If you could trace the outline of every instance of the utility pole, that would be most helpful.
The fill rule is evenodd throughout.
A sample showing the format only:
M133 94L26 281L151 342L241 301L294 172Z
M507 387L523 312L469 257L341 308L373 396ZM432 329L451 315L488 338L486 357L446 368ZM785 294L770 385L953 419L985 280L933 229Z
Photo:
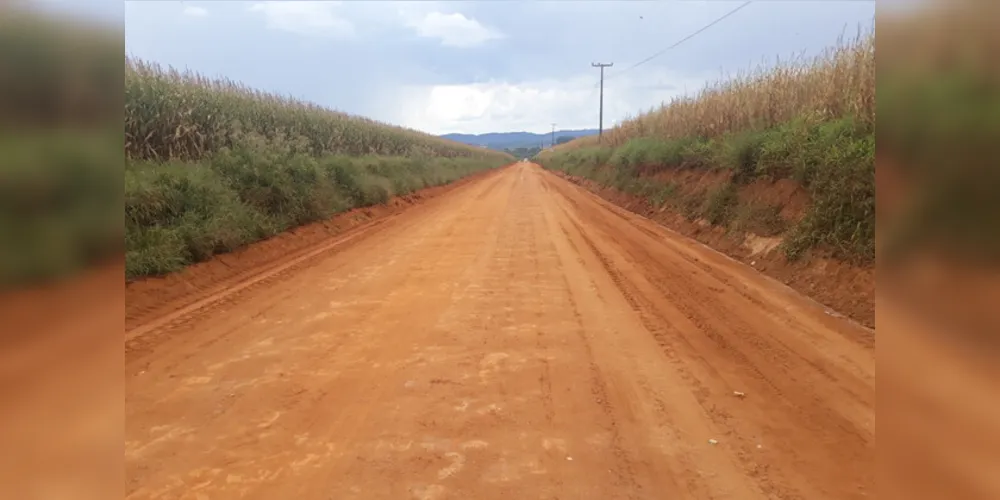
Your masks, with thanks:
M599 126L599 142L602 137L603 133L603 90L604 72L604 68L613 66L613 63L592 63L592 67L596 67L600 68L601 77L600 84Z
M551 147L553 147L554 149L555 143L555 128L556 124L552 122L551 143Z

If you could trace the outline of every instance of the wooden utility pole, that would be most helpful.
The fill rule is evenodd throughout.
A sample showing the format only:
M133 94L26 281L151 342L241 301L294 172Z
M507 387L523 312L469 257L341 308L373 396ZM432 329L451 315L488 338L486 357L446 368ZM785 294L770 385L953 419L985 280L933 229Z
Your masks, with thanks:
M601 77L600 84L600 93L599 116L599 141L602 137L603 133L603 90L604 72L604 68L613 66L613 63L592 63L592 67L596 67L600 68Z
M556 124L552 122L551 143L550 147L554 148L555 144L555 128Z

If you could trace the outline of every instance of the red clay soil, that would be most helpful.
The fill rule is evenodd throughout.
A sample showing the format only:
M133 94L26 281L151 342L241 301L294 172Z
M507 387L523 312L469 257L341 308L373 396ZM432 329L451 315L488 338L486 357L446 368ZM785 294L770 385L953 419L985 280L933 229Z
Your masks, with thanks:
M793 180L789 179L766 180L758 179L745 186L741 187L739 194L741 201L766 206L780 207L780 214L783 219L790 222L796 222L803 217L810 202L810 196L803 187Z
M709 225L706 221L689 221L682 215L668 209L654 207L645 199L602 186L592 180L558 174L611 202L632 212L639 214L741 261L831 308L830 314L842 314L870 328L875 326L875 267L861 267L815 254L791 263L778 251L755 252L747 245L745 240L726 232L724 228ZM793 220L804 213L808 198L805 192L791 181L770 183L759 181L741 189L740 198L757 200L761 202L782 207L782 215ZM727 175L716 173L680 173L659 174L683 186L682 182L692 181L696 187L683 188L692 192L707 189L724 181Z
M575 498L626 499L863 499L875 497L875 350L856 339L874 334L849 320L825 314L824 307L743 264L624 209L531 164L519 164L466 183L370 226L328 238L311 258L285 256L276 267L126 330L124 492L126 499L466 499Z
M717 186L721 184L730 178L730 173L719 170L704 170L685 168L679 169L671 169L663 170L649 176L650 179L662 183L672 182L677 185L681 192L685 194L691 194L700 193Z
M780 207L782 217L789 221L795 221L802 217L810 201L810 197L804 188L792 179L780 179L774 180L756 179L749 184L740 188L739 195L741 201L760 205ZM731 172L719 170L708 170L689 168L674 168L657 172L648 177L660 183L673 183L678 186L681 192L688 195L702 193L723 184L731 178Z

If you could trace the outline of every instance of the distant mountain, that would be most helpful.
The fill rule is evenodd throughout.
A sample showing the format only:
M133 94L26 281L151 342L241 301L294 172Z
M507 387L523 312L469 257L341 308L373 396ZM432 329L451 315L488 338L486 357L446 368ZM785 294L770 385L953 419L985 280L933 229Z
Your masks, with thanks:
M536 148L540 146L550 147L552 138L552 133L537 134L526 132L503 132L501 133L469 134L461 134L455 133L442 135L441 137L462 143L490 148L498 150L524 148ZM597 129L585 129L583 130L557 130L554 135L558 144L561 137L574 138L598 134Z

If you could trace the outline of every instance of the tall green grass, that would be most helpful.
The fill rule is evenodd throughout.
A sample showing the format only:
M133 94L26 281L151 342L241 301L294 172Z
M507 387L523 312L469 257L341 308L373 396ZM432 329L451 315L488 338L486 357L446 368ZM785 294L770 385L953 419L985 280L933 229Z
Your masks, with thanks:
M404 157L331 155L315 156L251 135L232 148L225 148L200 161L146 162L127 161L125 171L126 275L128 279L163 274L309 222L320 220L353 207L362 207L385 203L393 196L405 195L423 188L445 184L472 173L504 164L506 159L487 160L464 157Z
M811 201L804 218L791 225L783 247L790 258L797 258L809 249L822 248L843 259L864 263L873 262L875 257L875 131L849 118L818 123L799 120L766 130L734 133L711 139L658 140L647 138L634 139L617 148L586 147L540 157L542 166L593 179L604 185L648 198L658 206L668 202L690 218L704 218L713 224L742 229L755 227L773 235L776 227L785 228L788 221L776 220L774 207L747 206L740 203L737 194L741 187L758 180L795 179L810 193ZM708 191L688 190L657 179L655 173L678 169L714 170L726 174L724 183Z

